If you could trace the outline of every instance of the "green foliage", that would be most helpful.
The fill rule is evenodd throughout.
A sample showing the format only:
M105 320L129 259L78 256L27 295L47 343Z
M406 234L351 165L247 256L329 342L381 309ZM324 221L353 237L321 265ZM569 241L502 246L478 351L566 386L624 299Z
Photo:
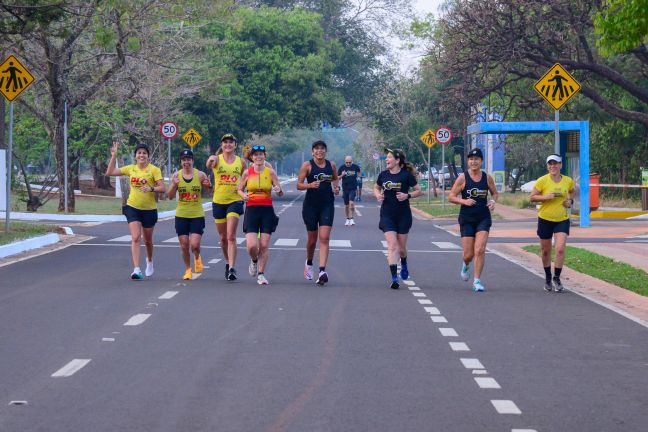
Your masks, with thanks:
M56 227L52 225L36 224L12 221L10 225L10 229L8 233L4 231L5 226L4 222L0 231L0 245L7 244L21 240L46 234L55 231Z
M600 36L598 43L603 53L609 55L626 52L639 46L648 36L648 0L606 0L604 9L597 13L594 19L596 33Z

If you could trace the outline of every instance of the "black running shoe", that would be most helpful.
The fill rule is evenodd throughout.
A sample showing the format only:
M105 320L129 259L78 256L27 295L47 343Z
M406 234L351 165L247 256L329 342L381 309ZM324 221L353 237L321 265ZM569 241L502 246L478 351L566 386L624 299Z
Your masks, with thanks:
M229 278L229 265L227 262L225 265L225 279L228 280Z
M398 277L397 276L393 276L392 279L392 281L390 285L390 288L396 290L394 289L399 289Z
M563 291L564 289L564 288L559 278L554 277L553 279L553 283L555 291L556 292L558 293Z
M548 283L545 282L544 286L544 290L547 292L551 292L553 288L551 283L550 282Z
M237 280L237 277L235 268L231 267L233 268L230 268L227 276L227 280L229 281L233 281Z
M323 285L328 282L328 276L326 272L324 271L320 271L317 279L316 284L321 285Z

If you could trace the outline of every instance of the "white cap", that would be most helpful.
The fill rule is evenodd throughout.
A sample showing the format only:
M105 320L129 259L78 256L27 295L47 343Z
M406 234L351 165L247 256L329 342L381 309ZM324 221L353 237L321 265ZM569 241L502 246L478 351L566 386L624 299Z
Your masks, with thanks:
M561 156L555 154L549 155L546 160L546 163L550 163L548 162L553 161L560 163L562 162L562 160Z

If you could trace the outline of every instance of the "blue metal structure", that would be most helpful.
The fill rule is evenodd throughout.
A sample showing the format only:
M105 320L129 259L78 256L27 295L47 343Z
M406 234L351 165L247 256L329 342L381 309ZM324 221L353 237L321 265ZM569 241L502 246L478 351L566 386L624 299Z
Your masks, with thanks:
M559 131L561 135L561 155L564 159L566 155L566 140L563 134L567 132L578 131L579 135L580 195L580 218L579 216L580 227L591 227L590 214L590 195L589 176L590 172L589 161L589 121L559 121ZM555 124L553 121L529 121L527 122L477 122L468 126L467 131L469 136L488 134L521 134L550 133L554 132Z

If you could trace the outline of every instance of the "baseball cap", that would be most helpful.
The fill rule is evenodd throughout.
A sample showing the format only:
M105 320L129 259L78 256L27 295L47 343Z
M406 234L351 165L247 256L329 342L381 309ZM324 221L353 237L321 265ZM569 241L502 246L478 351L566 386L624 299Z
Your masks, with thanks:
M150 149L148 145L144 143L138 143L135 148L134 153L138 153L136 152L140 149L144 149L150 157Z
M404 160L405 156L402 150L400 149L395 149L385 148L384 151L386 153L391 153L395 159L398 159L402 161Z
M327 145L324 141L320 140L313 142L312 147L313 150L316 146L322 146L326 149L327 149Z
M187 158L189 158L193 159L194 157L192 150L188 149L186 149L182 151L180 155L180 159Z
M225 133L221 138L221 142L227 139L230 139L234 141L235 142L237 141L235 136L234 135L230 133Z
M546 160L546 163L549 163L550 161L554 161L561 164L562 160L561 156L560 156L556 154L551 154L553 155L548 156Z
M483 154L480 148L474 148L470 150L467 155L467 158L473 157L477 157L483 160Z

